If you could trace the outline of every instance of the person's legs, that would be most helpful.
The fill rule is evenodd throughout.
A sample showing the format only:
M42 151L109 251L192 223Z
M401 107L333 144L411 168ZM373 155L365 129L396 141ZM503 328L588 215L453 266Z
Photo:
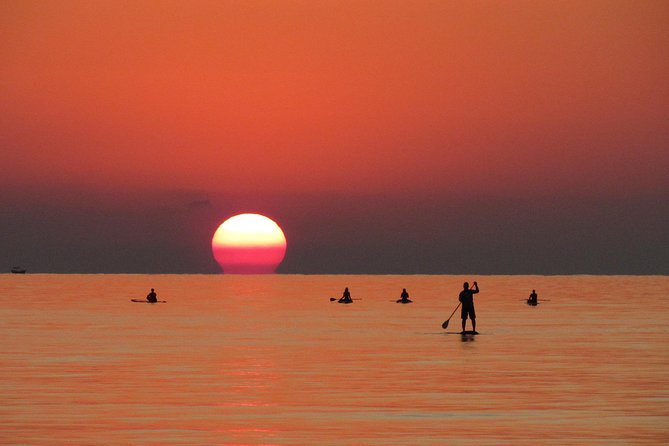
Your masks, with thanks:
M466 320L468 316L468 310L466 307L466 305L462 305L461 309L462 329L463 333L465 330L466 324Z

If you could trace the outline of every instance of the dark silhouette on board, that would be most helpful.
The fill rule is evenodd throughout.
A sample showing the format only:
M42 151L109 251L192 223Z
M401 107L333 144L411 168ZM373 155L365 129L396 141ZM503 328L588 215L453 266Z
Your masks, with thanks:
M528 298L527 300L527 304L530 305L537 305L538 303L538 298L537 294L535 290L532 290L532 292Z
M401 303L405 304L408 303L412 303L412 300L409 299L409 295L405 288L403 288L403 290L401 294L400 299L397 300L396 303Z
M157 295L152 287L151 290L149 294L148 294L146 298L148 302L152 303L156 303L158 301L157 299Z
M157 295L154 289L152 287L151 290L149 294L148 293L145 299L131 299L132 302L137 303L147 303L151 304L160 303L167 303L167 301L163 300L158 300Z
M473 294L479 293L479 289L476 280L473 283L473 288L469 289L469 282L464 282L462 290L459 295L459 301L462 305L461 311L462 325L462 334L479 334L476 330L476 317L473 298ZM466 332L466 321L469 316L472 322L472 332Z
M353 302L351 295L349 291L348 287L346 287L341 298L337 301L340 303L343 303L348 304Z

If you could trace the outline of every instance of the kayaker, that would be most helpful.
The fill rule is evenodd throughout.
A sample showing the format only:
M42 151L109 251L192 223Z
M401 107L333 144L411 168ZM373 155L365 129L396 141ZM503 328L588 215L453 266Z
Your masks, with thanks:
M154 290L152 287L150 293L146 296L148 302L152 303L156 303L157 301L157 295Z
M536 305L538 302L538 298L537 294L535 290L532 290L532 292L529 297L527 303L532 305Z
M397 299L397 303L408 303L413 301L409 300L409 295L405 287L403 290L401 294L401 297L398 301Z
M341 303L352 303L352 300L348 287L346 287L341 298L340 298L338 302Z

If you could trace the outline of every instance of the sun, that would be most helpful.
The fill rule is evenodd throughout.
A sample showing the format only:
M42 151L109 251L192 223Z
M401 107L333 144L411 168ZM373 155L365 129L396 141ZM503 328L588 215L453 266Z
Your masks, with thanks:
M224 273L235 274L268 274L273 273L284 258L286 250L286 239L282 230L273 220L260 214L244 213L232 217L224 221L215 232L212 241L212 250L214 257Z

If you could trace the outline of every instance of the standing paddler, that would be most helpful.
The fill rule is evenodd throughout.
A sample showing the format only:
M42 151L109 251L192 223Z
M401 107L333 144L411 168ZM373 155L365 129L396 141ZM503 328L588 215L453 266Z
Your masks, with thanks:
M459 295L459 301L462 305L461 309L462 327L462 334L465 334L466 330L466 321L468 316L472 322L472 333L477 334L476 329L476 318L474 306L473 295L480 292L476 281L474 281L472 290L469 287L469 282L464 282L462 290Z

